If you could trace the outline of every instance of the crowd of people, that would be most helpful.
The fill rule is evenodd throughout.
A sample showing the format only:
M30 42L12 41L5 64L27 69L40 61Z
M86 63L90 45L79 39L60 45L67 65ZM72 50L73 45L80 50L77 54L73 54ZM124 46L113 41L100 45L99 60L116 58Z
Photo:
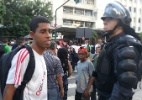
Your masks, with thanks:
M77 45L77 42L72 42L68 45L64 40L57 42L51 39L50 26L50 22L46 17L40 16L35 17L31 20L30 27L30 36L33 40L32 39L32 43L28 42L23 38L19 38L17 42L11 40L9 44L7 39L2 40L5 49L4 53L7 53L23 45L29 45L32 49L34 54L35 62L35 69L31 80L27 83L23 93L23 100L67 100L68 88L68 77L72 76L72 71L77 70L76 81L76 85L75 100L132 100L133 95L133 91L132 89L136 88L137 84L140 79L141 73L139 73L140 68L141 64L138 63L141 59L142 44L140 43L140 39L132 28L130 27L131 19L129 12L121 3L117 2L114 2L107 4L104 14L101 18L103 22L105 31L103 36L107 39L106 44L99 38L95 44L91 47L87 38L84 45ZM13 100L14 93L18 87L22 84L24 76L29 60L29 53L24 47L15 55L11 63L11 67L8 73L8 76L6 80L6 84L5 89L3 93L3 100Z

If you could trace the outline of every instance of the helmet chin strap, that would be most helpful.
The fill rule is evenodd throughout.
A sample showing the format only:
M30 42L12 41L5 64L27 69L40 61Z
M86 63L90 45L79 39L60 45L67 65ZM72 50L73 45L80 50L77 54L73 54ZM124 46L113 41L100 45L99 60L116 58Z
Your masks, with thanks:
M105 31L104 35L103 36L103 37L107 37L114 33L114 32L118 27L119 25L120 27L120 21L119 21L112 30Z

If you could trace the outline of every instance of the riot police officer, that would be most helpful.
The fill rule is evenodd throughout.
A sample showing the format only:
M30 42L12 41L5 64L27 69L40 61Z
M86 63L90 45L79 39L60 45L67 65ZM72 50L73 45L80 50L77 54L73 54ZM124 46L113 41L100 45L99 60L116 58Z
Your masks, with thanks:
M137 84L140 79L140 73L141 75L139 63L140 59L140 55L142 46L139 40L141 40L140 39L133 29L130 27L131 19L129 11L120 3L118 2L112 2L107 4L103 15L101 18L103 20L104 28L105 33L104 34L107 38L108 39L106 44L100 54L98 60L96 68L92 75L91 79L83 95L87 95L88 92L87 92L94 79L96 80L95 82L97 90L98 90L98 96L99 100L132 100L133 92L132 93L132 88L136 88Z

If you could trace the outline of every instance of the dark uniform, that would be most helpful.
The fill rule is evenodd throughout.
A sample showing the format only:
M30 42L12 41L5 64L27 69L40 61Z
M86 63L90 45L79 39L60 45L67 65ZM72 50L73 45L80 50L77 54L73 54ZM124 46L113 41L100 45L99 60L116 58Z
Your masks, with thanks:
M135 38L129 35L127 35L123 33L120 34L110 39L105 46L100 55L98 59L98 63L96 67L96 71L93 74L96 80L96 86L98 90L98 95L99 93L100 99L98 100L132 100L132 94L133 96L132 88L136 88L138 80L140 79L139 75L140 71L137 65L138 65L140 55L139 51L140 52L138 48L142 48L141 43Z
M110 18L118 20L118 22L114 28L105 32L105 36L109 38L106 44L102 50L98 58L97 65L95 70L93 73L94 78L95 76L95 81L96 87L98 91L98 96L99 100L132 100L133 92L132 93L132 88L136 88L137 84L140 79L141 73L140 68L141 70L139 63L141 55L140 54L142 51L142 46L139 40L139 38L134 31L130 26L131 18L129 12L121 3L117 2L112 2L107 5L103 16L102 18L105 22L105 18ZM120 29L122 31L121 32L117 34L116 36L115 31ZM112 36L110 39L110 35Z

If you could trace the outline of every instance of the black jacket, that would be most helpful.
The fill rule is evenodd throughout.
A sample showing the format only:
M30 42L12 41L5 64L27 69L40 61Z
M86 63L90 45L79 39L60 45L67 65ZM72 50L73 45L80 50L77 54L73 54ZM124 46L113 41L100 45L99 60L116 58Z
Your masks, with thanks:
M123 33L119 34L120 35L115 36L109 40L107 42L104 48L100 54L97 64L96 69L93 74L96 80L96 86L98 89L98 91L109 94L110 98L111 98L112 95L114 90L113 91L115 83L116 84L118 85L116 90L119 91L120 94L127 94L128 97L132 97L132 88L136 88L138 80L140 79L140 73L141 75L140 69L138 65L140 58L140 53L142 50L142 46L139 40L129 35L127 35ZM125 88L130 93L122 93L125 91L120 91L119 89L120 87ZM117 98L120 100L119 96L119 94ZM112 99L117 100L116 98L111 99L114 100ZM121 100L123 100L122 97ZM127 100L126 97L125 100Z

